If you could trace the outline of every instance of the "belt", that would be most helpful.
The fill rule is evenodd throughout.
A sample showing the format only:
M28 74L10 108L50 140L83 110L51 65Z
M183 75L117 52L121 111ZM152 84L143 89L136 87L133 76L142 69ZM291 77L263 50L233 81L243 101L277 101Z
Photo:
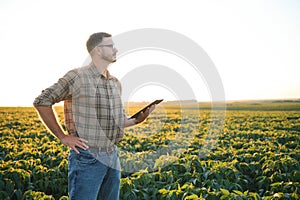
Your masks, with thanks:
M107 147L99 147L99 152L111 152L115 150L115 145Z

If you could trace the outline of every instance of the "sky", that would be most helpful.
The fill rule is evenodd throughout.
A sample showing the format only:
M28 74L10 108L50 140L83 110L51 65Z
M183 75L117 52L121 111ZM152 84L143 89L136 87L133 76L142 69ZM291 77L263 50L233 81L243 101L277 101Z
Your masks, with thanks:
M208 1L196 0L183 1L175 0L158 0L144 1L138 0L118 1L114 0L106 1L95 1L87 0L83 1L69 0L62 1L56 0L49 1L33 0L0 0L0 62L1 72L0 84L1 88L0 99L0 106L31 106L34 99L41 91L54 83L69 70L83 65L88 56L85 45L90 34L102 31L117 35L133 30L147 28L164 29L180 33L198 44L207 54L214 64L222 81L226 100L274 99L293 98L300 98L300 81L298 77L300 73L300 0L253 0L249 1L233 0L212 0ZM210 90L202 76L195 76L190 65L179 57L167 52L155 50L144 50L125 55L109 68L110 72L121 80L123 76L135 67L152 64L168 66L180 74L186 80L198 101L211 101ZM155 83L138 87L127 100L134 101L150 101L160 97L166 100L178 100L178 95L167 87Z

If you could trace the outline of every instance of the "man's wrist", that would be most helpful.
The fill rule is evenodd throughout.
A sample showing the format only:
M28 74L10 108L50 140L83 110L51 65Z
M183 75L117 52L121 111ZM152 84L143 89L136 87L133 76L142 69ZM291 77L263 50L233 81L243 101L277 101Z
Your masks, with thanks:
M133 124L135 125L139 123L139 122L135 117L133 120Z
M60 141L64 140L67 136L67 135L63 133L64 134L57 135L57 137Z

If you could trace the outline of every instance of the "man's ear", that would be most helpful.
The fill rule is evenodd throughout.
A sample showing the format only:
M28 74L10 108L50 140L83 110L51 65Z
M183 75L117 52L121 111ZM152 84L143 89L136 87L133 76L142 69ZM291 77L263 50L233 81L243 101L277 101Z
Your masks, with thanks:
M98 47L97 45L93 50L93 53L99 55L103 54L102 53L102 48Z

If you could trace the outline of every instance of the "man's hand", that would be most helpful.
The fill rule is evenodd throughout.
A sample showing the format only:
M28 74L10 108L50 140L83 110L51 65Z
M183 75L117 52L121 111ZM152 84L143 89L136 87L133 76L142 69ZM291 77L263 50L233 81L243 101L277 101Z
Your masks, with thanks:
M86 143L88 143L88 141L82 138L73 136L71 135L65 135L61 140L61 141L64 145L68 146L74 150L75 152L79 154L80 153L76 147L83 148L81 149L87 150L89 148Z
M155 108L155 105L150 106L152 107L147 108L145 112L141 112L135 119L135 124L137 124L143 122Z

